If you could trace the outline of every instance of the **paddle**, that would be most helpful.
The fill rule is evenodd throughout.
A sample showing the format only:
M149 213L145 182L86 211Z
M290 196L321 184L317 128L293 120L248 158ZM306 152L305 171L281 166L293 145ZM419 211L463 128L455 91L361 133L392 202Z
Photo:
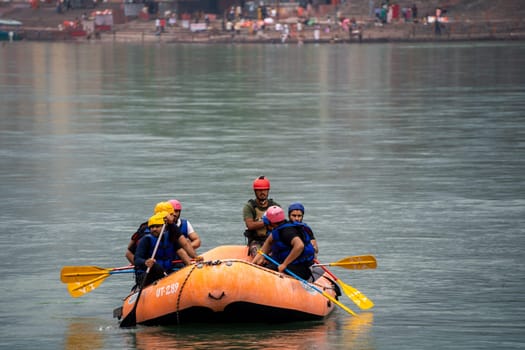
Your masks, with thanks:
M65 283L86 282L91 280L97 277L102 276L108 277L109 275L122 273L126 273L133 272L133 265L129 265L124 267L112 268L105 268L94 266L66 266L62 268L61 273L61 282Z
M314 285L308 282L292 272L288 268L284 270L290 275L296 279L300 281L306 286L312 289L321 294L326 298L332 302L337 305L350 314L357 317L357 314L330 295L324 291L320 289ZM272 258L266 254L261 251L263 250L258 250L258 253L264 256L267 260L271 262L277 266L280 264Z
M319 264L317 260L313 260L318 264L312 266L319 266L331 276L335 281L339 283L340 287L342 288L344 292L359 308L364 310L372 308L374 304L371 300L355 288L351 286L346 284L329 271L324 265L326 264Z
M120 327L124 328L127 327L132 327L136 325L136 311L140 297L144 288L144 284L146 280L151 269L152 268L148 267L142 281L141 286L132 309L120 323ZM161 231L157 239L151 258L153 259L155 256L162 238L166 225L167 224L163 224Z
M76 274L72 272L63 274L61 277L62 282L67 284L68 291L72 297L80 297L98 288L107 277L114 274L134 273L135 271L130 264L129 268L125 267L110 269L106 269L93 266L71 266L74 268L80 269L80 271L85 270L85 274L80 273ZM174 260L174 262L181 262L181 260ZM179 269L173 269L173 271L177 271ZM94 271L100 271L97 273Z
M134 272L132 264L127 266L120 267L114 268L105 268L94 266L66 266L62 268L61 273L61 281L64 283L87 282L92 280L100 276L104 276L106 278L110 275L116 274L129 273ZM181 263L183 260L173 260L172 263Z
M375 269L377 266L377 262L374 256L370 255L362 255L360 256L350 256L337 261L337 262L319 264L321 263L314 264L312 267L323 266L335 266L342 267L348 269L353 269L357 270L366 269Z

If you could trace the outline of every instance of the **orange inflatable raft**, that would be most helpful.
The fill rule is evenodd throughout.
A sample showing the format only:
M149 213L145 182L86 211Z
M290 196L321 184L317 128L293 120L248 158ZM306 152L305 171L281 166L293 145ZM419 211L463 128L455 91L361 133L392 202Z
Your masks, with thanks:
M228 322L284 322L322 319L333 311L334 305L321 291L334 298L340 295L337 285L323 270L314 271L314 289L296 278L250 263L246 246L220 246L203 254L204 262L187 266L148 286L142 291L136 309L136 323L146 325L165 325L195 322L219 323ZM126 317L133 309L138 293L134 293L125 298L122 308L115 316L120 319Z

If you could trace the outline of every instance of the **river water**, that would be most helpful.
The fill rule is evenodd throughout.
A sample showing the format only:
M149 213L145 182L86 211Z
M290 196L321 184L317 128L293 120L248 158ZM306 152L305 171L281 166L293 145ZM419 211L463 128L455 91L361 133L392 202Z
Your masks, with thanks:
M0 289L0 349L278 349L523 349L525 345L525 268L523 262L525 237L525 46L522 42L334 45L168 45L29 43L24 42L0 46L0 206L3 279ZM175 197L183 203L183 212L203 239L202 252L222 244L244 244L241 207L252 196L251 181L260 174L268 175L272 185L271 196L284 206L299 199L306 207L305 219L317 234L321 262L333 262L349 255L374 254L378 261L378 269L359 271L331 268L340 280L355 287L376 303L374 308L363 313L344 294L339 301L362 315L357 319L338 309L323 322L270 325L189 325L121 330L111 313L133 285L131 275L112 275L94 291L74 300L58 278L63 265L123 266L126 243L134 229L150 215L156 202Z

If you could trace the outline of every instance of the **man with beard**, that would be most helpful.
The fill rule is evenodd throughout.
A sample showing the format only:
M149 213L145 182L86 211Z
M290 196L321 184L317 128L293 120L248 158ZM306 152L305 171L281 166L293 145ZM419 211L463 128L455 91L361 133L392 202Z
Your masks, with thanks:
M267 229L262 219L263 215L270 206L281 206L270 198L269 199L270 182L266 176L260 176L253 181L253 188L255 195L255 199L251 199L243 206L243 217L246 227L244 234L247 239L248 239L249 255L253 257L257 256L257 252L267 238Z

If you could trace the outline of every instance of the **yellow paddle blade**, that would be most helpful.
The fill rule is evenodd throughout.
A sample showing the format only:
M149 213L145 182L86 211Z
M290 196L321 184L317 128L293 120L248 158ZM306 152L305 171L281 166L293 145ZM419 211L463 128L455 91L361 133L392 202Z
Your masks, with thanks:
M88 293L96 289L109 275L104 275L100 276L88 281L68 283L67 286L69 292L71 296L76 298Z
M346 284L339 279L337 281L343 290L346 295L357 305L360 309L365 310L372 308L374 305L374 303L358 290L355 288L351 286Z
M360 256L350 256L342 259L336 262L330 263L320 264L316 264L313 266L337 266L349 269L359 270L364 269L375 269L377 266L377 262L374 256L370 255L362 255Z
M86 282L92 280L97 277L102 276L109 275L111 270L95 266L64 266L61 271L61 280L63 283Z
M375 269L377 266L377 262L375 257L371 255L361 255L359 256L351 256L340 260L334 263L330 264L330 266L338 266L350 269Z
M329 294L324 291L321 291L321 294L334 303L350 314L354 316L356 316L358 315L349 308L340 302Z

